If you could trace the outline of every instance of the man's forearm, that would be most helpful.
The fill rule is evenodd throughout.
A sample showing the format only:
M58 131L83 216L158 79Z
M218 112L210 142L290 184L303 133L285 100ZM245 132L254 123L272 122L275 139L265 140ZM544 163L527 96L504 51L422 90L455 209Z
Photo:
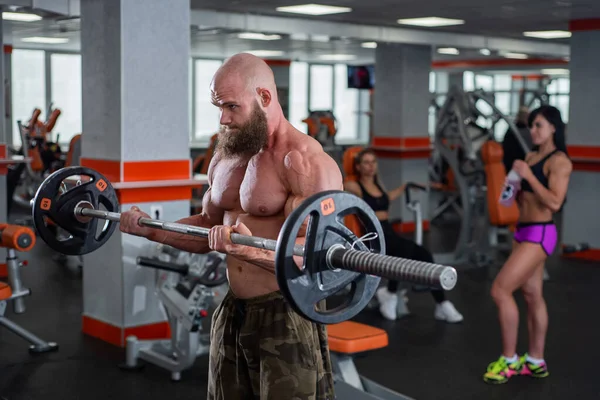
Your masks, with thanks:
M170 246L186 252L195 253L206 253L210 251L210 247L208 245L208 238L199 237L186 234L156 229L147 239ZM200 213L198 214L178 220L177 223L201 227L209 229L211 228Z
M272 273L275 274L275 251L268 250L264 249L255 248L248 256L243 258L242 261L248 262ZM294 256L293 258L298 268L301 268L303 263L303 258L298 256ZM305 237L301 237L296 240L296 245L304 245L305 241Z

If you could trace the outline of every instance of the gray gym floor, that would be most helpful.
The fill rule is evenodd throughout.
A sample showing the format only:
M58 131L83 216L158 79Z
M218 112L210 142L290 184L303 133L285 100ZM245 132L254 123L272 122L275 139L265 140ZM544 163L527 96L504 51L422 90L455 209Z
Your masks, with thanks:
M450 325L433 320L433 298L427 293L410 293L409 307L414 316L393 322L383 320L377 310L367 309L356 320L384 328L389 334L390 344L388 348L368 353L355 359L359 372L395 390L420 400L531 399L600 398L600 386L596 380L596 358L600 351L600 324L596 325L597 311L595 305L600 303L600 264L566 260L554 256L547 267L552 279L544 284L550 319L546 356L551 376L541 382L518 376L502 386L488 386L480 379L487 365L500 355L500 338L495 307L489 295L493 270L484 269L460 270L458 287L447 295L466 318L462 324ZM28 344L5 330L0 330L0 395L9 400L75 399L98 400L134 398L153 399L204 399L206 395L207 357L199 357L193 369L184 373L181 382L173 383L166 371L150 365L140 372L124 372L117 365L124 360L125 351L81 334L81 281L77 274L54 263L49 250L40 241L34 250L26 256L30 263L23 271L24 283L34 291L32 297L26 299L28 308L25 314L16 316L9 311L9 317L46 339L58 342L61 348L55 353L33 356L28 353ZM526 323L522 317L519 352L526 350ZM524 310L522 298L517 296L520 307Z

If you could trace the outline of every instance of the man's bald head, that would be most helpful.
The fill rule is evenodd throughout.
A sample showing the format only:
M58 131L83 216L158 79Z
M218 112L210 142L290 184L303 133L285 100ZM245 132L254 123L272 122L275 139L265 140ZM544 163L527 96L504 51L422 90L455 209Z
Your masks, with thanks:
M257 92L262 89L270 92L273 99L277 99L277 91L273 72L265 61L251 54L245 53L239 53L226 60L216 73L213 80L213 87L218 88L222 84L227 86L234 85L241 85L253 95L261 95Z

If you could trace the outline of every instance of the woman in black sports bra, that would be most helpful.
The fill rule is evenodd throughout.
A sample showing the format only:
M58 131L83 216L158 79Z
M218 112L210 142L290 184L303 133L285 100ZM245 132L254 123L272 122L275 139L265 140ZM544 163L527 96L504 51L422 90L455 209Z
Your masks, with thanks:
M400 197L404 191L404 185L390 191L386 191L377 175L377 162L375 154L372 149L364 149L356 155L354 162L355 175L359 178L356 182L350 181L345 184L346 190L360 197L375 211L384 231L387 254L393 256L433 263L433 257L428 250L414 242L398 235L394 230L388 219L390 203ZM380 304L380 311L385 318L392 320L397 319L397 299L398 281L389 281L387 287L383 287L378 290L376 295ZM462 321L463 317L456 309L452 303L446 299L443 290L432 290L431 292L436 302L434 317L439 320L453 323Z
M572 167L566 148L564 131L565 127L558 109L551 106L543 106L531 112L528 120L534 149L526 155L525 160L515 160L511 169L521 178L517 199L519 207L519 221L515 230L512 253L501 269L492 285L491 295L497 306L502 340L502 354L497 360L488 365L483 377L485 382L496 384L507 382L510 377L517 375L525 375L537 378L546 378L549 374L544 357L545 342L548 325L548 316L546 303L543 297L543 278L545 261L554 251L558 242L558 233L552 216L560 210L565 199ZM527 315L529 339L528 351L519 356L517 351L519 312L513 293L520 288L527 305Z

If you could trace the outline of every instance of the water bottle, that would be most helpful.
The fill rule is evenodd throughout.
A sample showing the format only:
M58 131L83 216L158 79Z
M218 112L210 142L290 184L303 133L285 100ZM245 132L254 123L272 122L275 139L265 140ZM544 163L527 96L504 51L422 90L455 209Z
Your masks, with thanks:
M499 201L500 204L509 208L513 203L521 186L521 181L522 179L515 171L511 170L508 175L503 188Z

